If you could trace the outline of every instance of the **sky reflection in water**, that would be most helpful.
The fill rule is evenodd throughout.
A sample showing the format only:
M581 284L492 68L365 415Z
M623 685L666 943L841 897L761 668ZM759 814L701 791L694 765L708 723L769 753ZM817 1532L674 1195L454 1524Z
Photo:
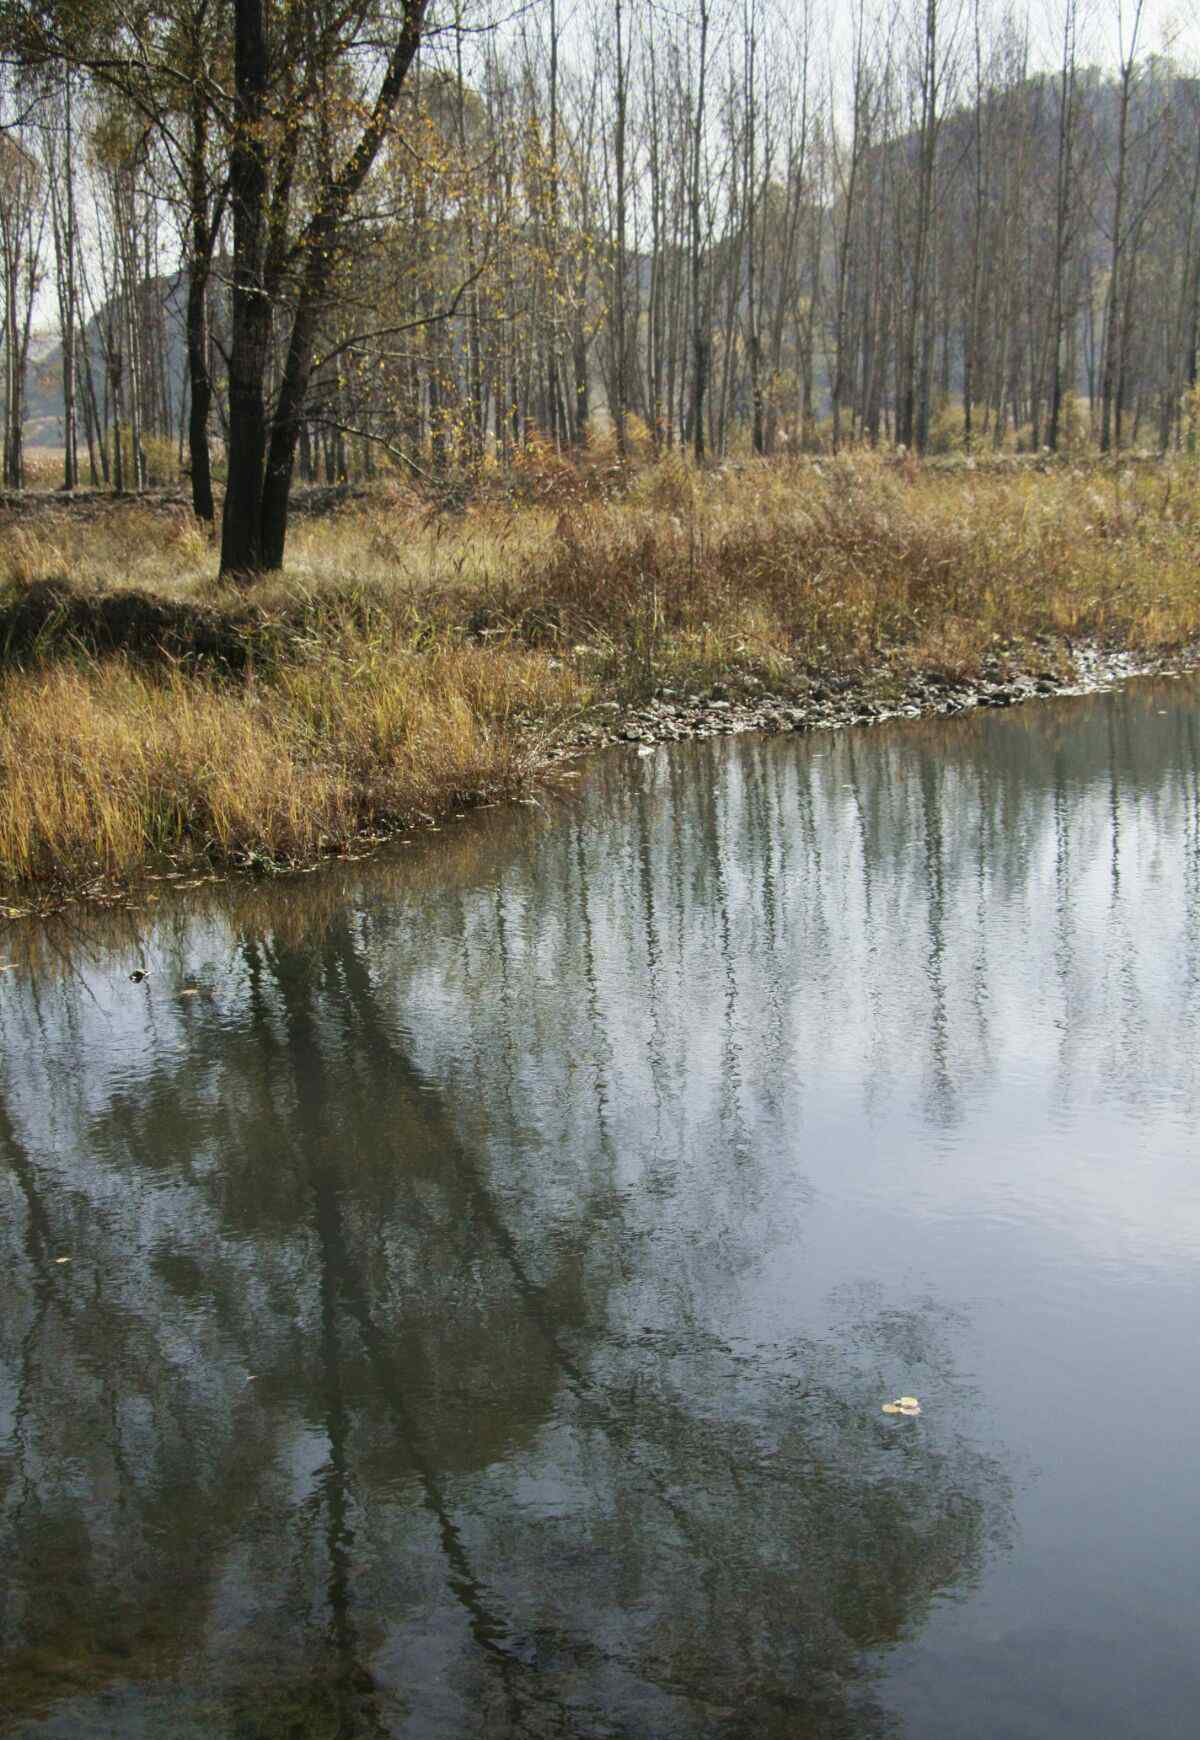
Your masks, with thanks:
M28 1736L663 1736L1162 1737L1189 1734L1200 1687L1190 1449L1200 1424L1195 1370L1200 809L1194 681L992 717L604 759L547 811L486 814L383 861L269 890L209 890L75 930L12 932L0 999L0 1264L0 1734ZM885 1419L879 1404L905 1391L922 1397L920 1421Z

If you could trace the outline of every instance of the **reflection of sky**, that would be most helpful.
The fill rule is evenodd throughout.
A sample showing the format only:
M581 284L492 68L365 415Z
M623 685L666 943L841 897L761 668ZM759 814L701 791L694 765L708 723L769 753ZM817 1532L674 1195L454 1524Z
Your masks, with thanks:
M1101 703L1092 703L1088 741L1071 742L1072 711L1047 709L1052 728L1040 744L1024 718L836 741L816 750L748 745L725 770L710 824L724 874L702 910L673 923L694 863L672 864L671 762L661 755L634 772L646 788L657 934L649 934L634 853L612 852L604 829L582 839L596 872L589 902L613 1141L629 1172L668 1162L671 1203L643 1202L647 1238L658 1216L661 1263L625 1294L629 1324L649 1315L665 1267L709 1324L760 1342L818 1323L846 1275L874 1278L892 1300L929 1289L970 1313L961 1351L982 1393L976 1407L1038 1476L1026 1492L1022 1551L990 1583L978 1624L1017 1637L1067 1699L1056 1732L1067 1732L1085 1680L1101 1679L1111 1704L1077 1731L1121 1733L1129 1711L1112 1703L1112 1661L1126 1661L1125 1683L1145 1666L1146 1607L1159 1616L1157 1668L1180 1697L1188 1660L1173 1621L1193 1544L1172 1519L1188 1511L1179 1449L1196 1430L1193 1265L1200 1241L1194 1150L1197 1097L1197 839L1195 747L1173 709L1166 725L1137 724L1163 740L1165 766L1147 771L1105 734ZM730 1235L729 1171L711 1132L737 1133L773 1147L770 1184L760 1204L739 1193L735 1242L756 1254L728 1298L705 1249ZM523 930L515 900L512 977L569 1025L573 998L552 980L563 939ZM517 1062L523 1099L536 1095L565 1148L575 1146L574 1099L541 1050ZM986 1677L971 1628L958 1619L932 1627L926 1649L961 1697L953 1658ZM961 1717L918 1666L896 1677L917 1719L955 1732ZM1078 1617L1058 1656L1034 1645L1067 1610ZM431 985L409 980L410 1025L416 1035ZM496 1020L502 989L479 981L472 990ZM755 808L765 805L776 837L767 859ZM665 987L657 1010L647 1009L646 971ZM1171 1494L1148 1527L1145 1493ZM668 1117L647 1121L665 1082ZM629 800L622 823L642 822Z
M1182 1444L1200 1427L1192 1342L1200 1202L1194 1170L1200 843L1193 686L1155 685L1116 698L993 718L603 760L542 832L498 816L468 825L490 842L460 879L363 872L331 943L318 928L306 954L257 931L169 913L109 955L99 943L73 979L8 977L0 990L9 1121L47 1192L54 1235L75 1261L52 1281L75 1310L102 1293L110 1341L78 1353L63 1330L64 1371L167 1372L211 1458L259 1460L266 1497L219 1551L209 1605L214 1660L253 1624L285 1632L288 1607L266 1616L263 1591L300 1577L283 1540L255 1535L275 1506L317 1567L339 1468L355 1470L342 1555L374 1667L390 1684L431 1686L430 1734L476 1720L477 1640L449 1623L442 1555L448 1518L527 1659L566 1675L563 1635L608 1640L618 1666L586 1668L593 1697L656 1729L679 1712L636 1668L666 1618L653 1605L696 1564L686 1536L733 1468L757 1521L704 1539L762 1554L786 1525L768 1469L789 1470L797 1421L838 1467L884 1395L918 1389L931 1470L982 1446L1017 1474L1020 1533L970 1601L916 1608L913 1639L889 1667L884 1697L922 1737L972 1733L1128 1735L1135 1674L1155 1672L1150 1736L1169 1734L1195 1672L1175 1628L1194 1604ZM358 1319L341 1303L334 1393L321 1239L304 1155L317 1117L380 1352L364 1361ZM408 1382L454 1449L440 1523L378 1397L412 1342L424 1349ZM13 1438L18 1346L40 1308L20 1284L1 1339L0 1420ZM478 1467L462 1435L476 1398L455 1392L454 1350L499 1383L477 1406L492 1437ZM287 1024L303 1002L324 1084L311 1101ZM15 1180L8 1287L24 1275L25 1212ZM271 1203L242 1198L238 1181L260 1162ZM630 1543L649 1527L664 1563L652 1573ZM129 1418L125 1451L148 1461L144 1419ZM506 1412L504 1359L528 1403ZM1007 1689L1017 1655L1029 1662L1019 1699ZM666 1425L696 1446L679 1466ZM317 1613L321 1585L291 1597ZM345 1394L344 1444L329 1435Z

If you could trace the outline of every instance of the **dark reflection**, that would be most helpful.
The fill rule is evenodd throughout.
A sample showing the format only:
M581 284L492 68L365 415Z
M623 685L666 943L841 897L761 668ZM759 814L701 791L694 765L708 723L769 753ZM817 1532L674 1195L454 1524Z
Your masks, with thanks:
M1192 1099L1200 842L1194 714L1155 689L1078 709L801 745L754 743L595 766L582 800L471 826L402 863L269 891L211 891L72 936L60 928L10 938L18 968L2 987L0 1367L0 1732L12 1734L866 1736L898 1731L872 1684L886 1650L917 1638L936 1600L970 1590L1009 1519L1009 1477L946 1335L943 1306L845 1260L845 1289L816 1309L789 1290L806 1263L807 1164L836 1116L875 1120L900 1099L938 1141L967 1115L1013 1025L1028 1019L1018 961L997 959L999 917L1044 904L1052 919L1056 1098L1096 1092L1095 1036L1116 1000L1123 1043L1102 1060L1107 1092L1137 1071L1129 1036L1157 1046L1158 1084ZM1136 929L1118 911L1177 869L1178 1054L1150 1036ZM940 1399L917 1426L879 1414L898 1384ZM1096 874L1110 908L1102 962L1083 905ZM1155 856L1164 837L1184 843L1168 874Z

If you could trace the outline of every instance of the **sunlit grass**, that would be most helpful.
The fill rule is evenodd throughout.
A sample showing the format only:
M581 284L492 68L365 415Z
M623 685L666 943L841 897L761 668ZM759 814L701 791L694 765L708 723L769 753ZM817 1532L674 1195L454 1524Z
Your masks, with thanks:
M472 647L418 656L340 658L336 670L316 665L285 668L271 683L220 684L175 673L148 672L122 659L9 673L0 730L0 861L9 879L77 883L98 875L130 873L151 856L182 853L215 862L304 861L347 845L372 827L406 825L482 793L517 790L536 761L540 741L521 722L553 716L576 701L579 689L567 671L553 669L544 656L524 652L501 658Z

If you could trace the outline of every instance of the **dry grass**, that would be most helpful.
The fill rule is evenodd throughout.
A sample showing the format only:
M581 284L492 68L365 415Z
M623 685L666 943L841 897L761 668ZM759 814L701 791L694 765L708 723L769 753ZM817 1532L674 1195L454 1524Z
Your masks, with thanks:
M0 741L0 861L9 880L79 885L99 875L128 874L156 854L202 856L214 862L301 861L345 847L366 830L410 823L485 792L512 792L526 779L541 745L523 723L535 711L543 719L575 701L576 684L539 654L520 653L504 659L474 648L447 649L422 656L372 656L364 645L349 663L342 648L330 665L285 666L270 683L221 684L177 673L149 673L124 659L15 672L6 679Z
M532 721L544 725L587 700L742 678L800 690L811 676L923 669L970 677L997 646L1084 639L1155 652L1200 639L1200 471L1187 464L1123 468L934 467L858 454L833 460L748 464L699 473L677 458L615 478L598 468L581 478L557 461L518 481L524 505L492 492L449 514L398 488L324 517L295 517L285 573L246 598L217 586L213 549L183 510L128 503L81 512L59 506L0 525L0 652L7 659L0 733L0 873L8 880L82 881L97 873L128 873L154 853L197 853L219 861L304 860L370 830L441 810L471 792L515 789L537 759ZM148 597L120 600L112 591L133 586Z
M552 621L657 670L762 664L768 676L786 668L862 670L883 659L970 674L997 638L1086 637L1150 649L1190 642L1200 630L1200 480L1189 472L937 472L860 457L807 466L750 467L710 483L681 468L650 474L627 502L563 516L550 558L522 589L523 610Z

